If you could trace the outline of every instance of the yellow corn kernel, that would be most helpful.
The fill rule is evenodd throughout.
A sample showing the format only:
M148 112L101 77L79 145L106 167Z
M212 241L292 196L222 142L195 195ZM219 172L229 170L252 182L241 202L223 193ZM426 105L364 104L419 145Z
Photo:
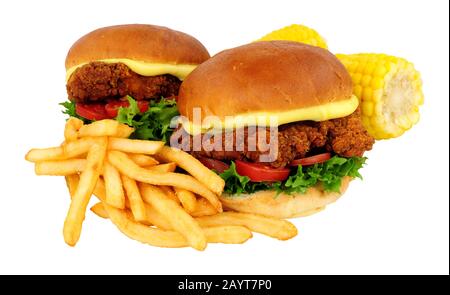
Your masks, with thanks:
M354 94L361 100L362 116L362 120L365 127L372 136L377 139L387 139L399 136L416 124L419 119L419 106L423 104L422 82L419 73L410 62L404 59L384 54L354 54L350 55L338 54L337 56L345 66L352 77Z
M356 74L352 76L352 80L353 84L358 84L360 83L362 78L362 74L360 73L356 73Z
M368 117L372 116L374 108L374 103L370 101L363 101L361 105L363 115Z
M319 47L326 49L328 48L327 44L324 38L321 36L314 30L306 26L297 24L293 24L277 30L276 30L268 34L257 40L258 41L286 40L294 41L303 43Z
M374 77L373 77L371 81L371 85L369 85L373 88L371 89L379 89L383 87L384 86L384 82L382 78L376 76Z
M365 75L362 77L361 84L364 87L368 87L370 86L372 77L369 75Z

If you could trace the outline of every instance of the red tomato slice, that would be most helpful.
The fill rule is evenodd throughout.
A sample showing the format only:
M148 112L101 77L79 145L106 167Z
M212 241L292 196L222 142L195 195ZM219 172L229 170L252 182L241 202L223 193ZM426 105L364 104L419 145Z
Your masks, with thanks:
M229 165L221 161L214 159L205 157L201 157L197 159L209 169L217 171L217 173L221 173L228 169L229 167Z
M129 101L115 100L114 101L108 102L105 106L106 111L109 117L113 118L117 117L119 107L128 107L129 105ZM149 104L147 101L137 101L138 109L139 107L140 112L144 112L148 110Z
M80 116L87 119L92 120L99 120L106 119L110 118L107 113L105 109L105 105L103 104L98 103L90 104L77 103L75 107L76 113Z
M290 164L292 166L296 166L300 165L305 166L313 165L317 163L322 163L330 159L331 158L331 154L329 153L324 153L304 158L298 159L293 160Z
M249 177L251 181L255 182L270 181L282 181L288 178L290 172L290 168L272 168L268 166L262 164L256 163L251 163L237 160L235 161L236 167L236 171L241 175Z

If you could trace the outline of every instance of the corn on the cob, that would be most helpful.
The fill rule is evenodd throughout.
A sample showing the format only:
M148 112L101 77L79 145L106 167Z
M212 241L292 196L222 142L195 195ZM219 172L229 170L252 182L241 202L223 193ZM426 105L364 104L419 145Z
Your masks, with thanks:
M287 26L283 28L276 30L266 35L258 40L256 41L288 40L299 42L319 47L327 49L327 45L325 39L321 36L314 30L303 25L293 24L294 25Z
M380 54L354 54L350 55L338 54L337 56L345 66L352 77L354 94L360 98L361 104L363 124L370 134L377 139L386 139L398 137L413 126L419 119L419 107L423 102L422 82L419 73L410 62L402 58Z

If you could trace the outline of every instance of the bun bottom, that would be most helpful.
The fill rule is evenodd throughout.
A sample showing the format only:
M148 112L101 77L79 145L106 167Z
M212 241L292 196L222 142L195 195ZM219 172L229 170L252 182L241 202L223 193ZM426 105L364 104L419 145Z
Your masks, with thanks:
M220 199L225 208L240 212L249 213L253 213L276 218L290 218L307 216L314 214L323 210L325 206L336 201L346 190L351 179L350 177L345 177L342 182L339 193L333 192L325 192L320 186L309 188L305 194L286 194L282 193L278 194L274 191L269 190L265 191L261 191L251 194L245 194L237 196L231 196L228 194L221 194Z

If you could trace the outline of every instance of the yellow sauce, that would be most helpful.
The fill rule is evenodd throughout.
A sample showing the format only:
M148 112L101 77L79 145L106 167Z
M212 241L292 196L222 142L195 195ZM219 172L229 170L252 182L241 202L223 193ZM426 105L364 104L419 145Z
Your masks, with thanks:
M357 108L359 104L359 100L356 96L352 95L350 99L341 101L334 102L322 105L280 112L257 112L244 114L237 116L233 116L227 117L222 121L206 122L204 121L199 124L196 122L183 122L183 128L192 135L195 135L200 133L219 131L226 129L232 129L241 128L247 126L266 126L274 127L293 122L310 120L313 121L323 121L347 116L353 113ZM201 118L203 121L205 118Z
M108 63L122 63L126 65L134 72L140 75L145 76L155 76L159 75L168 74L175 76L181 80L182 80L191 72L195 69L197 65L181 64L177 65L173 64L151 63L146 62L127 59L118 58L116 59L103 59L97 61ZM80 67L88 63L84 63L77 65L70 68L66 71L66 82L75 70Z

